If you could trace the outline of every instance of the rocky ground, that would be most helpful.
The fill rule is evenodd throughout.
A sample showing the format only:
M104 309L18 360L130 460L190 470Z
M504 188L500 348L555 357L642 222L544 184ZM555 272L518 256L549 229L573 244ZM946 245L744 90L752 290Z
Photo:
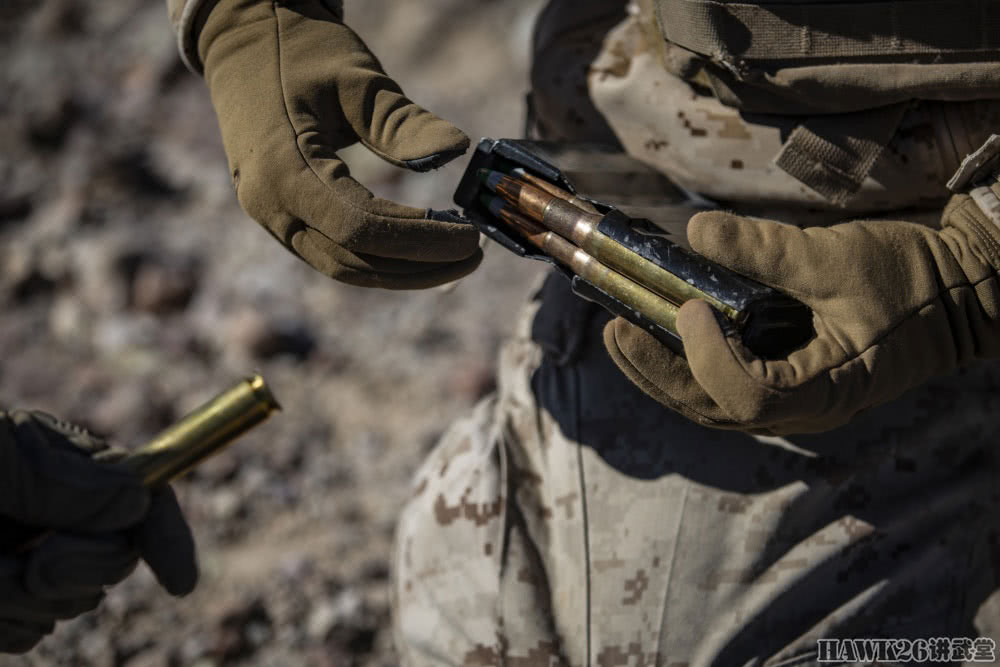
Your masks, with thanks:
M445 427L492 388L496 352L540 268L493 248L480 270L451 291L400 293L361 290L334 283L299 262L242 213L235 201L207 93L200 79L182 69L161 0L12 0L0 8L0 305L0 405L39 408L81 423L123 445L137 444L252 369L262 370L286 411L175 486L199 543L202 577L196 593L176 601L160 591L144 567L110 593L97 612L66 623L26 657L0 659L1 665L395 665L388 622L387 577L392 530L412 472ZM472 136L517 136L521 130L530 26L542 0L346 1L348 18L414 99L457 123ZM357 177L381 195L418 206L447 207L466 160L430 175L412 176L353 148L346 156Z

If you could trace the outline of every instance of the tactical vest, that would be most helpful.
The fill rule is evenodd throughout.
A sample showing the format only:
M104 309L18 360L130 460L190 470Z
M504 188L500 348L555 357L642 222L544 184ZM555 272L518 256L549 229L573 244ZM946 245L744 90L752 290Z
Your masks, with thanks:
M1000 98L1000 3L995 0L857 0L833 3L815 0L784 2L732 2L728 0L651 0L654 19L665 41L668 66L682 69L674 72L686 76L695 68L703 71L716 96L724 103L750 111L773 113L839 113L883 106L913 99L962 100Z
M672 73L710 90L722 103L753 113L804 116L775 161L780 168L836 203L843 203L856 191L895 132L907 105L916 100L962 101L1000 98L1000 0L799 0L775 2L734 2L730 0L639 0L652 36L662 47L663 65Z

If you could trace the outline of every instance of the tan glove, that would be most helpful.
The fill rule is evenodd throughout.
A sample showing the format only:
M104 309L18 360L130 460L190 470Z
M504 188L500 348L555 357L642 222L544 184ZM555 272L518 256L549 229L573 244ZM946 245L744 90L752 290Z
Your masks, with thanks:
M803 347L779 359L764 360L750 353L735 336L724 335L707 303L688 301L680 310L677 327L683 338L687 364L645 333L620 319L608 323L604 341L615 361L631 380L657 400L708 426L777 434L825 431L845 423L861 410L890 400L933 377L946 374L975 360L1000 357L1000 231L967 195L955 195L945 211L941 231L908 222L865 221L807 229L718 212L699 213L688 224L688 238L695 251L742 274L783 291L813 308L816 336Z
M324 274L351 284L392 288L422 288L450 281L474 270L481 259L477 231L472 226L429 219L432 213L377 198L352 178L335 152L359 141L389 163L417 171L433 169L464 153L470 142L463 132L408 100L355 33L348 28L319 0L221 0L212 8L198 39L198 51L217 114L238 198L244 209L290 250Z

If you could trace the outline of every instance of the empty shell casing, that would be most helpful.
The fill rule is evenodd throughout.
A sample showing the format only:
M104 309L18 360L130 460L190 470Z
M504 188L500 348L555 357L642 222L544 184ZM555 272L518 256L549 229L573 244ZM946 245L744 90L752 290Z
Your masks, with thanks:
M124 458L121 463L137 474L147 487L165 483L177 478L209 456L225 447L241 435L266 419L280 407L262 376L255 374L214 397L153 438L149 443Z
M263 378L259 374L255 374L216 396L167 428L145 445L116 462L126 467L139 477L145 486L154 487L174 480L208 457L229 445L238 437L264 420L280 407ZM0 536L0 553L22 553L38 545L52 533L47 528L8 522Z

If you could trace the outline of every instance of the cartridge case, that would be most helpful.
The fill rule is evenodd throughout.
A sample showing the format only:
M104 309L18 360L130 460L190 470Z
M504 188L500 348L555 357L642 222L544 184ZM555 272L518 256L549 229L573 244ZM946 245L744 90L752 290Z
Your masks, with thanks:
M690 299L703 299L736 323L742 320L743 314L726 304L600 232L600 219L593 221L591 214L583 214L563 200L555 199L547 205L542 225L570 239L587 253L679 306Z
M571 193L528 172L522 168L517 168L511 174L522 181L561 199L589 213L598 213L597 209L591 203L580 197Z
M625 276L607 267L562 237L516 212L498 196L488 200L487 204L492 213L520 231L530 242L566 266L572 271L606 293L633 309L652 322L675 334L678 309L676 305Z
M700 256L687 243L685 226L690 216L712 205L677 188L659 173L631 157L607 147L504 139L482 139L456 190L454 200L463 210L453 216L454 222L471 222L499 245L523 257L554 263L572 282L574 292L641 327L678 354L683 354L683 344L676 331L652 323L634 308L600 288L527 238L521 230L493 215L480 199L487 189L503 196L517 209L565 237L597 261L675 305L694 298L705 300L719 313L722 329L738 336L748 349L765 358L780 357L806 343L815 333L813 315L807 306L791 297Z
M566 199L568 193L553 185L535 187L524 182L527 174L522 171L517 178L486 170L485 184L515 208L548 229L571 241L589 255L678 306L691 299L703 299L738 325L745 316L735 309L600 232L601 215L583 210ZM546 182L535 178L540 184Z
M258 374L244 380L205 403L153 438L150 442L123 459L121 463L137 474L147 487L166 483L180 476L207 457L228 445L238 437L264 420L280 407L263 378Z

